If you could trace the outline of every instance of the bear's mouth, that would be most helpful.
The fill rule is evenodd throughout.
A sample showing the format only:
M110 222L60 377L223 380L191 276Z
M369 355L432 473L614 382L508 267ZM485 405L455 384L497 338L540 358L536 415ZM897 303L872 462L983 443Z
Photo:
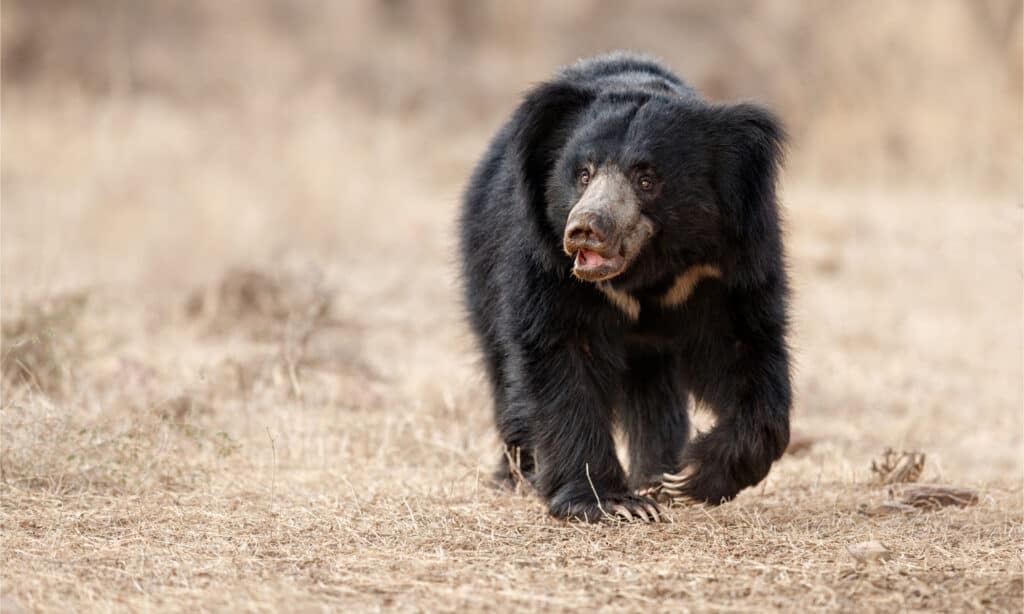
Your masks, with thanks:
M622 272L626 267L626 260L623 254L606 255L587 248L581 248L576 252L574 262L573 275L582 280L590 282L602 281L613 278Z

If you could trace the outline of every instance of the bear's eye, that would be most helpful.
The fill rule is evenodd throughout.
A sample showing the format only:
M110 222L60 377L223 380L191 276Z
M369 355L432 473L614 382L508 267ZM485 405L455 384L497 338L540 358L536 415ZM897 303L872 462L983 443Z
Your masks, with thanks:
M577 172L577 179L578 183L582 186L588 185L591 178L590 171L587 168L581 169Z
M652 177L645 175L640 177L638 181L638 185L642 191L649 191L653 189L654 185L654 181Z

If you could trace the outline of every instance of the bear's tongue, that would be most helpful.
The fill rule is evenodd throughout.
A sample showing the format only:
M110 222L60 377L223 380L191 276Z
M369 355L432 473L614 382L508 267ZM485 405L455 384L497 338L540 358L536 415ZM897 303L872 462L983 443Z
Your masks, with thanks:
M608 260L595 251L583 248L578 251L576 262L577 266L600 266Z

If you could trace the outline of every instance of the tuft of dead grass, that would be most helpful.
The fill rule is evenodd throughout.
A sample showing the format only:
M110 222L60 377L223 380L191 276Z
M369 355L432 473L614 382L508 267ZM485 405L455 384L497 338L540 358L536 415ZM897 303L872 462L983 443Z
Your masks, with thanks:
M155 490L179 491L192 489L206 472L197 452L205 448L226 451L233 450L231 439L226 433L213 434L197 428L180 413L173 420L155 412L146 414L143 407L137 415L115 420L106 417L94 420L85 420L40 396L32 396L5 406L3 415L4 424L0 462L6 494L40 491L59 498L87 492L102 492L114 496Z
M237 268L226 271L216 283L192 290L185 303L185 314L211 336L241 336L275 349L272 354L262 358L230 359L217 367L229 378L234 378L238 390L249 391L261 380L287 380L293 397L303 397L303 380L308 371L327 370L337 374L346 371L356 377L368 380L380 379L360 358L358 321L339 317L334 303L338 290L327 284L321 271L316 266L289 266L279 265L269 271Z
M917 481L923 473L926 457L924 453L913 451L905 451L897 452L888 447L879 459L871 461L871 469L881 483L888 484L911 482Z
M88 301L88 292L78 291L53 296L23 305L13 314L5 313L0 334L0 360L3 387L28 387L49 395L62 396L73 383L73 367L84 359L84 345L79 327L80 321Z

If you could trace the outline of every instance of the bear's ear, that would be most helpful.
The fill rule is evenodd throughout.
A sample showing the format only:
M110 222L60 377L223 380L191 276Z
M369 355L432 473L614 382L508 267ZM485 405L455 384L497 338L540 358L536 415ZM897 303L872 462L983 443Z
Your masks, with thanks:
M780 122L770 111L751 104L736 104L717 108L714 146L714 185L721 203L724 223L724 274L727 282L737 286L753 286L762 284L771 277L782 273L783 261L779 210L776 198L776 182L783 155L785 132Z
M548 181L561 150L571 135L573 120L594 98L592 92L574 84L563 82L552 82L540 85L528 93L512 119L511 150L517 175L517 187L520 202L525 206L536 253L543 267L554 270L565 269L560 239L547 218L546 190Z

